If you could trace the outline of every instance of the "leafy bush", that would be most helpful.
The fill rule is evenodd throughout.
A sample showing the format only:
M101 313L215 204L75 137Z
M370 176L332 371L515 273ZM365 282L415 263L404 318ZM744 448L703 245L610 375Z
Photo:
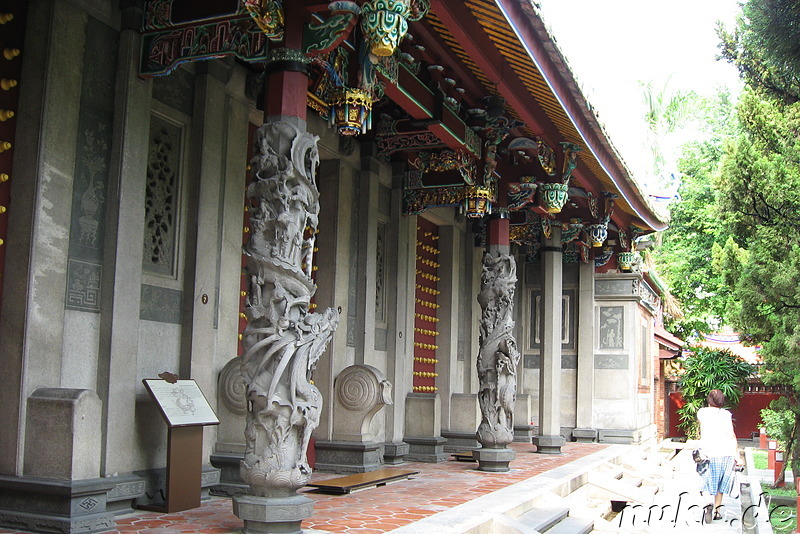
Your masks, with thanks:
M778 442L778 450L786 451L786 448L793 431L795 420L795 414L789 405L789 400L782 396L781 398L774 400L770 403L770 408L764 409L760 411L762 426L766 428L766 432L770 439Z
M694 346L689 348L691 352L682 363L683 371L678 385L685 404L677 410L680 418L679 428L685 431L690 440L699 436L699 428L696 418L698 410L704 406L708 393L715 388L721 390L726 398L726 408L734 408L739 402L743 393L742 389L748 377L754 373L755 368L739 356L727 350L712 349L700 346Z

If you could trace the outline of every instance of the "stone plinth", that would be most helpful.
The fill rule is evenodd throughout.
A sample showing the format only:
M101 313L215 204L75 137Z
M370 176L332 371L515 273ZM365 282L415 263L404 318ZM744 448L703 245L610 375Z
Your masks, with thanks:
M249 487L242 479L240 473L240 466L244 456L243 452L222 452L218 451L210 456L210 462L213 467L220 470L220 478L219 483L210 489L210 494L230 497L234 495L248 493Z
M441 432L442 437L448 439L444 449L449 452L458 452L477 448L481 446L477 439L476 431L481 421L481 413L476 394L455 393L451 395L449 420L450 428Z
M419 438L405 437L404 439L409 445L409 452L406 456L407 461L415 461L433 463L443 462L447 460L447 455L444 451L444 445L447 440L440 436L427 438L423 437Z
M605 429L601 429L598 433L598 440L600 443L621 444L629 445L630 444L638 443L639 439L639 435L638 432L631 430Z
M144 495L142 495L135 500L135 506L140 507L146 506L157 507L166 505L164 499L167 489L167 468L159 468L150 470L136 471L133 474L144 481L145 489ZM212 466L204 465L201 474L201 501L208 498L210 488L220 485L220 470Z
M63 481L24 477L0 476L0 525L8 527L36 532L77 533L88 533L111 530L115 527L114 515L107 510L107 495L114 485L111 479L88 479L77 481Z
M447 440L444 449L447 452L459 452L476 449L482 446L478 441L476 431L464 432L442 431L442 437Z
M531 407L531 400L530 395L517 393L514 408L514 442L529 443L533 436L533 426L529 423L532 420L533 414Z
M259 497L251 495L238 495L233 498L233 513L244 521L243 534L302 534L301 521L313 515L313 501L305 496L298 495L283 497Z
M23 474L27 476L63 480L93 479L100 476L101 438L100 426L102 403L95 392L85 389L49 388L39 388L30 395L27 404L27 418Z
M441 436L441 401L438 394L424 393L411 393L406 397L405 414L405 434L403 441L409 444L410 448L406 459L411 461L432 462L446 461L447 457L443 449L446 439Z
M410 452L410 445L404 442L383 442L384 454L383 460L385 465L397 465L405 463L405 456Z
M537 448L536 452L544 454L561 454L561 448L564 444L566 440L561 436L537 436L533 438L533 443Z
M510 449L495 449L481 448L473 451L473 457L478 461L479 465L478 470L490 472L506 472L510 470L509 463L514 460L516 456L514 451Z
M441 428L441 401L437 393L409 393L406 398L405 411L405 436L418 437L429 437L440 436ZM403 441L409 442L405 438Z
M598 436L598 432L596 429L576 428L572 431L572 435L576 442L580 442L589 443L597 441Z
M113 515L107 508L108 494L116 485L113 479L99 478L101 453L100 426L102 404L96 393L88 389L40 388L32 393L27 401L25 452L22 477L0 476L0 525L41 532L86 533L111 529L114 525Z
M362 473L376 470L382 467L383 445L373 442L329 441L317 440L315 444L316 459L315 470L323 472L343 472Z

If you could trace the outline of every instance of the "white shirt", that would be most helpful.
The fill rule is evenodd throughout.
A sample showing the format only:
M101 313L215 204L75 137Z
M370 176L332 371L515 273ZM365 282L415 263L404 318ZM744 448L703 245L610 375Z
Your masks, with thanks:
M711 407L705 407L698 410L697 417L700 424L700 447L707 456L712 458L717 457L731 456L736 457L738 453L737 448L737 443L732 423L732 417L730 412L721 408Z

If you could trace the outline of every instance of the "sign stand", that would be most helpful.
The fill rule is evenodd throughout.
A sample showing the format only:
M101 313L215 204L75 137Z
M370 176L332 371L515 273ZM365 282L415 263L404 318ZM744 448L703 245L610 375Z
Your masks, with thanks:
M145 510L172 513L199 507L201 498L202 454L203 426L219 424L219 420L194 380L178 380L174 382L157 379L144 379L143 383L158 405L161 413L169 427L168 436L166 487L166 502L164 506L152 505L138 507Z

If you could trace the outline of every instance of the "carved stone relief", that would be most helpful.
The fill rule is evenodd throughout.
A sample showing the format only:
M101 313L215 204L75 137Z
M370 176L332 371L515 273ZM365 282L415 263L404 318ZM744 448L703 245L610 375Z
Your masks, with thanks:
M316 288L311 278L315 234L318 225L319 195L315 180L319 159L316 136L306 133L290 122L276 120L262 125L256 136L256 155L252 161L254 177L247 190L251 229L250 239L244 247L248 285L245 309L247 325L243 333L241 364L246 386L246 402L245 454L241 466L241 474L252 495L267 497L289 496L308 482L312 472L305 454L313 431L318 424L322 405L322 395L311 381L313 371L338 325L339 315L335 309L329 308L321 313L309 313L309 305Z
M181 148L181 130L155 116L151 118L149 151L145 192L145 221L143 251L143 266L147 271L170 275L175 271L176 232L178 207Z
M599 328L599 348L604 349L624 349L624 307L620 306L613 306L609 307L599 307L599 317L600 321Z
M516 264L513 256L506 254L484 253L481 280L481 290L477 299L482 309L477 367L479 382L478 399L482 417L478 430L478 439L485 448L505 448L514 439L513 416L516 393L516 371L520 357L513 331L513 307L516 279Z

